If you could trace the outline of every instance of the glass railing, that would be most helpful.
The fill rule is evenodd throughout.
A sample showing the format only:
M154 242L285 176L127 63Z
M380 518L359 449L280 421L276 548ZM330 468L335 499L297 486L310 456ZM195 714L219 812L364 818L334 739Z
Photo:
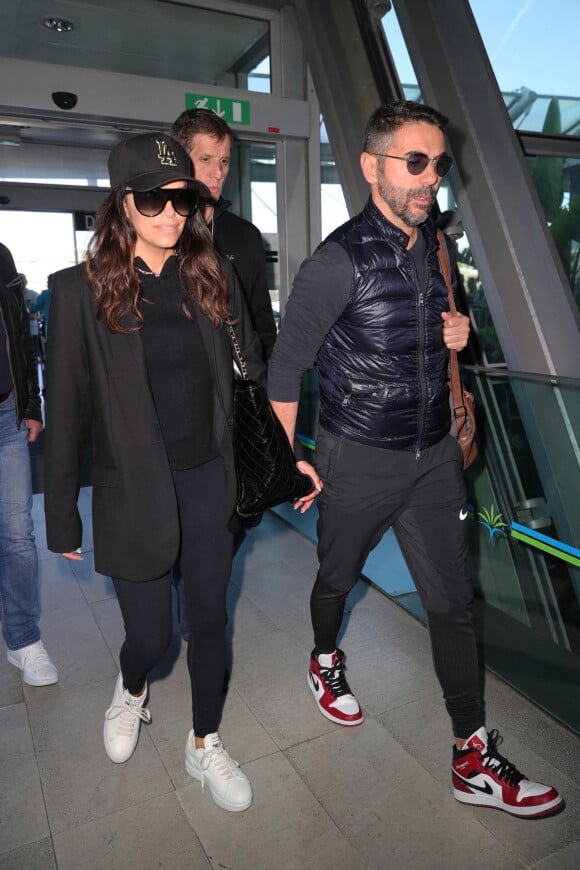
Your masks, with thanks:
M468 471L470 559L476 594L475 608L481 663L572 730L580 733L580 381L542 377L503 370L468 368L462 374L477 397L480 457ZM425 622L425 615L392 531L369 556L362 576ZM305 376L298 428L304 446L314 448L318 406L316 375L311 371ZM282 507L279 512L307 535L315 537L315 510L304 516Z
M542 377L502 370L473 370L465 375L472 382L480 410L481 459L467 474L471 506L470 549L475 587L482 661L492 670L561 721L580 734L580 498L580 450L578 440L580 429L580 381Z

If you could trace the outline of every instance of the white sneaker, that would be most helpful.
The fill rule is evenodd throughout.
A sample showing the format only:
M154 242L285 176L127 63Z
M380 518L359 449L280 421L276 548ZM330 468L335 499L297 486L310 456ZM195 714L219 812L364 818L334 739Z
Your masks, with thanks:
M43 644L40 640L19 650L8 650L7 656L8 662L22 670L22 678L25 683L32 686L44 686L58 683L58 671L50 659Z
M239 764L230 758L227 752L223 747L221 740L217 732L206 735L204 739L204 748L196 748L193 729L189 734L185 750L185 765L187 773L201 782L203 790L207 786L215 803L222 808L234 812L246 810L252 804L252 791L250 783L246 776L239 768Z
M104 733L104 743L107 754L114 763L122 763L128 760L134 752L138 739L141 720L147 723L151 722L151 715L148 709L143 707L147 694L147 685L141 696L133 696L123 686L122 674L120 673L117 680L111 705L105 714Z

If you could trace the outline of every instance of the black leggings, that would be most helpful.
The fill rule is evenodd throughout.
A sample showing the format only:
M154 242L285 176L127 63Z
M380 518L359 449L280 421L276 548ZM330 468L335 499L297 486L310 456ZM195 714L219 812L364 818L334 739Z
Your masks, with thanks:
M227 526L228 520L225 472L221 457L196 468L175 472L175 483L181 523L181 540L180 563L183 580L189 632L187 659L191 683L193 730L200 738L218 730L223 701L226 666L225 628L226 624L226 592L231 572L234 538ZM133 694L138 694L146 681L149 671L162 659L168 648L172 638L172 580L170 571L159 579L136 582L113 577L127 635L119 656L125 687Z

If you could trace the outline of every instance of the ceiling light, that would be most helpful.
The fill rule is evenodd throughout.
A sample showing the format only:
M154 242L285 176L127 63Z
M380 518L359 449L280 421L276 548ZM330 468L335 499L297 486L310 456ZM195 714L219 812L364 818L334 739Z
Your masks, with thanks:
M73 22L67 19L53 16L48 16L44 18L42 23L45 28L52 31L60 33L67 32L71 32L76 28Z

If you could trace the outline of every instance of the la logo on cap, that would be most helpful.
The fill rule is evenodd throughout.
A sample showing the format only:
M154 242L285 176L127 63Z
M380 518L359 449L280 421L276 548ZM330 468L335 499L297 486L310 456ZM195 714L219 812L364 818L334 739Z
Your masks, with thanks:
M157 139L156 141L158 149L158 158L161 164L165 166L177 167L177 161L174 152L168 146L165 140L161 139Z

